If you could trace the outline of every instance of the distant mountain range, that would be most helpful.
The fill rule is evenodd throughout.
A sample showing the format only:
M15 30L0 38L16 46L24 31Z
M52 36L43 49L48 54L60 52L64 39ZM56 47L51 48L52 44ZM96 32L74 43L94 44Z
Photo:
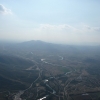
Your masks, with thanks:
M88 53L92 52L96 52L97 53L98 51L98 54L100 50L100 46L82 46L68 45L57 44L49 43L37 40L38 41L33 40L32 41L28 41L20 43L12 43L14 44L8 43L9 44L5 43L3 44L2 42L0 45L1 50L0 51L6 51L6 53L9 51L21 51L19 50L23 51L27 51L32 52L30 51L39 52L47 52L56 53L57 51L57 53L61 52L74 53L83 53L88 52Z

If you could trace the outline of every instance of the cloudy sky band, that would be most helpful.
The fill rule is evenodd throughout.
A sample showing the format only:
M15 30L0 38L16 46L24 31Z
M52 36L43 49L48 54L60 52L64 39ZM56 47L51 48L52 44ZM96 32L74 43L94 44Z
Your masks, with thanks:
M0 0L0 27L1 25L0 32L0 40L9 40L13 41L14 40L18 41L33 40L41 40L49 42L59 43L70 44L100 44L100 7L99 5L100 1L98 0L81 0L81 3L80 0L49 0L37 0L39 1L30 0L30 3L28 0L22 1L24 0L18 1L13 0L15 1L10 0L10 2L5 2L5 0Z

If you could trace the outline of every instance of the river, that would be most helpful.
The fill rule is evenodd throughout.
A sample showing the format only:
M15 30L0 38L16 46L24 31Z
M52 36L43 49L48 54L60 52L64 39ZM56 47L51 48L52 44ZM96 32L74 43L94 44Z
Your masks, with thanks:
M21 90L17 93L15 95L13 100L22 100L20 97L24 92L32 87L33 83L37 81L40 75L40 72L39 75L37 79L29 86L30 87L24 90ZM56 94L56 91L51 88L47 83L45 83L47 87L51 89L52 90L52 94ZM53 65L57 65L58 64L53 64L45 61L45 59L41 59L42 62ZM45 95L45 96L37 100L42 100L48 97L50 95ZM62 59L63 61L63 57L61 56L59 56L61 61ZM54 78L53 76L52 78ZM30 69L31 71L31 68ZM24 100L25 100L25 99L24 98Z

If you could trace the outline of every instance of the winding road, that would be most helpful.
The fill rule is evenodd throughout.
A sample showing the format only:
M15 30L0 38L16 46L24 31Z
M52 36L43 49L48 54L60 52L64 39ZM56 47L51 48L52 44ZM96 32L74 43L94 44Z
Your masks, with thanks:
M17 93L15 95L13 100L22 100L20 97L24 92L31 88L32 88L33 84L38 80L41 75L40 75L42 71L38 66L36 61L32 60L33 61L34 61L39 70L39 74L35 81L30 84L32 85L28 86L30 87L24 90L21 90ZM52 92L48 91L49 92L54 95L58 97L59 97L59 99L60 100L60 98L62 96L56 95L56 91L53 89L51 89L53 88L49 86L47 82L45 82L45 85L52 90ZM62 65L54 64L50 63L45 60L46 59L41 59L41 61L47 64L49 64L55 66L60 66ZM50 97L49 93L48 95L46 95L43 97L37 100L42 100L48 97L49 95ZM66 92L65 89L68 85L69 83L70 85L70 81L64 88L64 92ZM63 60L63 57L58 55L60 58L59 60ZM67 73L63 75L64 76L72 72L72 71L68 72ZM58 81L57 78L53 77L51 78L53 78L57 81ZM48 82L49 80L51 77L51 75L49 79L48 77ZM60 89L59 92L60 94ZM30 70L31 70L31 69L30 68ZM61 76L61 77L62 77L63 76ZM59 84L59 86L60 86L60 85Z

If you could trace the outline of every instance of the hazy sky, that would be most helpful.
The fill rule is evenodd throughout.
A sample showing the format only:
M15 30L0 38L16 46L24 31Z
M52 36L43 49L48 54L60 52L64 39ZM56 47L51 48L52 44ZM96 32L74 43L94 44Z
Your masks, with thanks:
M0 40L20 41L31 40L40 40L57 43L74 44L99 44L100 46L100 0L0 0Z

